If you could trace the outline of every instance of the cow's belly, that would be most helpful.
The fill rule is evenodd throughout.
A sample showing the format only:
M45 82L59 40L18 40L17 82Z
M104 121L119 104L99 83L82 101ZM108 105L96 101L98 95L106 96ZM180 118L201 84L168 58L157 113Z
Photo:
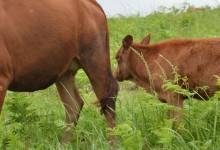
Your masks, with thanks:
M54 64L49 66L44 64L40 64L39 62L39 66L33 66L33 68L22 68L23 71L20 71L18 75L18 73L14 75L13 79L9 87L9 90L14 91L32 91L44 89L53 84L59 76L61 76L64 69L65 68L63 64L63 67L62 67L57 68L55 62Z
M40 53L41 54L37 55L26 54L26 57L22 57L23 60L19 59L14 59L14 62L18 64L16 65L15 63L14 74L13 79L9 87L9 90L18 91L32 91L44 89L53 84L60 76L67 71L72 61L77 55L75 48L71 47L63 47L61 43L59 49L55 49L53 46L49 49L45 50L44 55Z
M22 79L21 79L17 81L12 81L12 82L9 87L9 90L14 91L26 92L30 92L38 90L41 90L46 88L53 84L56 80L58 76L52 76L48 78L49 77L42 79L41 77L40 79L38 78L34 80L31 79L35 77L29 77Z

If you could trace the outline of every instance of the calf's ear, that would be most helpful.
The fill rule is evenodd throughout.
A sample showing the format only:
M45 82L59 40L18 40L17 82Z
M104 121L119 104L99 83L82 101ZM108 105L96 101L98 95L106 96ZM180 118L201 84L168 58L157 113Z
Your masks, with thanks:
M151 38L151 34L148 34L141 42L141 44L146 45L148 45L150 42Z
M133 42L133 37L131 35L127 35L123 40L122 42L123 46L123 48L126 48L127 49L132 46Z

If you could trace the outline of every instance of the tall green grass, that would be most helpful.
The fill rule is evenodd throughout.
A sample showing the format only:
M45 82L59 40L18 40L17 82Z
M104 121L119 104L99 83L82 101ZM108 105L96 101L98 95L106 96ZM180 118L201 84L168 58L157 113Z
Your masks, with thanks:
M15 150L13 149L24 150L28 149L47 150L69 149L84 150L94 150L101 149L106 150L111 149L106 137L109 134L117 135L118 142L117 149L124 150L150 149L154 150L165 149L163 150L178 149L182 150L191 149L195 150L208 149L220 149L220 121L219 92L208 101L199 101L192 99L185 102L183 112L185 116L181 123L178 132L172 128L172 119L167 118L166 113L169 110L174 108L159 102L155 96L147 94L144 90L140 88L134 91L127 90L133 84L129 82L120 83L120 92L117 98L117 104L116 108L117 118L117 127L113 130L107 133L105 119L100 114L99 109L91 104L97 100L87 77L82 70L77 75L77 82L81 95L86 102L80 116L77 127L73 131L76 135L65 148L61 147L59 142L65 127L65 118L64 109L54 86L51 87L46 90L32 93L20 93L8 92L0 119L0 149ZM179 11L172 11L169 13L155 13L145 17L134 16L130 17L109 18L108 21L109 26L112 68L115 69L116 63L114 57L121 44L121 40L128 34L132 34L137 42L140 40L148 33L152 33L152 42L156 42L168 38L191 38L214 37L220 37L220 8L209 10L191 13L179 13Z

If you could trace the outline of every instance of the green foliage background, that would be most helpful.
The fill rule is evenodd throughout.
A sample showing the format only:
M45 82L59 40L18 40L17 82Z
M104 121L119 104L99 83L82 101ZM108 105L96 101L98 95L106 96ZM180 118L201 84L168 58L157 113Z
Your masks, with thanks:
M75 136L69 144L65 148L61 147L59 142L65 127L65 118L64 109L54 86L51 87L46 90L32 93L20 93L8 92L2 112L0 116L0 149L15 150L37 149L42 150L66 149L87 150L89 149L94 150L106 150L110 149L109 143L106 139L107 135L106 125L104 117L100 115L99 109L91 104L97 100L88 79L82 70L77 73L77 82L81 96L85 99L85 104L80 116L77 127L73 132L75 132ZM167 110L176 109L159 102L155 96L147 94L144 90L140 88L134 91L127 91L133 84L129 82L120 83L120 92L117 99L117 106L116 110L117 116L117 127L108 134L117 134L118 142L117 149L124 150L140 150L175 149L185 150L189 149L202 150L211 149L215 150L220 149L220 111L219 102L220 92L217 92L215 96L208 101L197 101L191 98L185 103L183 112L186 116L182 121L178 132L172 129L172 119L167 118L166 114ZM147 33L151 33L152 37L152 43L169 38L209 38L220 37L220 8L190 13L185 13L178 9L172 8L169 13L158 12L144 17L137 16L127 17L121 16L117 18L108 18L110 36L111 60L113 71L117 65L114 57L121 44L121 40L128 34L134 35L135 41L140 41Z

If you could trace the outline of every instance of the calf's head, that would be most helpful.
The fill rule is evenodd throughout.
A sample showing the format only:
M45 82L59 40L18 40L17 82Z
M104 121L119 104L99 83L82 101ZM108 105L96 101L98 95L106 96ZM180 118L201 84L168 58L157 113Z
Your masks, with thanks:
M118 52L117 53L115 57L116 60L118 65L117 66L116 70L114 74L115 78L119 81L130 80L132 80L133 77L132 76L130 66L130 59L129 57L131 52L133 52L129 49L134 45L132 44L148 45L150 42L151 36L149 35L146 36L142 41L137 43L133 43L133 37L131 35L127 35L122 41L122 45Z

